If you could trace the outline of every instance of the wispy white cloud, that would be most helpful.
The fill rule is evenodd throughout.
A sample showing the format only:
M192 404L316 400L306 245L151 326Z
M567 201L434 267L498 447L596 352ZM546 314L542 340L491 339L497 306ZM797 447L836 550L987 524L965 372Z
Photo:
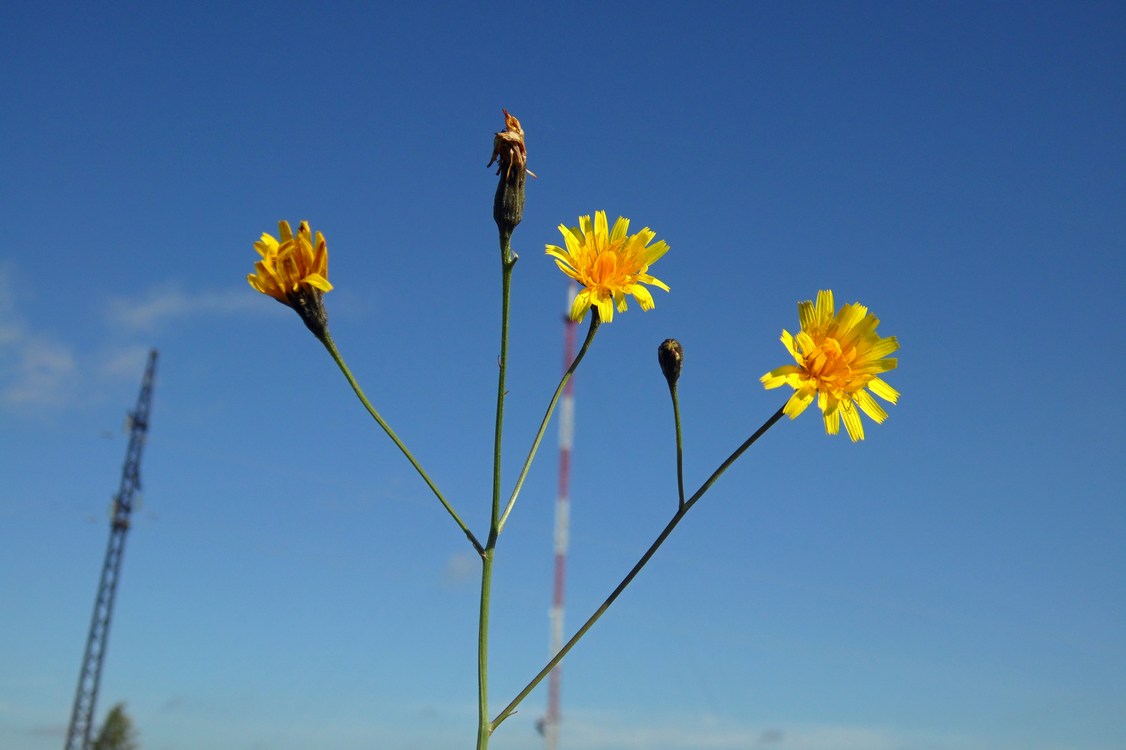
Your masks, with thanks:
M273 307L266 305L248 289L208 290L188 293L170 284L155 286L136 296L109 299L105 314L111 328L104 342L86 342L80 354L76 345L35 329L22 313L14 269L11 263L0 263L0 408L23 409L70 406L81 400L97 399L97 392L103 384L136 379L143 370L148 347L123 342L121 334L147 333L180 320L270 311Z
M30 329L19 314L12 269L8 264L0 264L0 405L8 407L30 407L58 405L65 401L74 384L76 367L74 354L68 346Z
M480 569L480 558L472 551L465 551L454 554L448 558L444 569L442 583L446 586L455 586L475 579Z
M12 346L5 351L0 369L3 385L0 396L6 404L27 406L44 405L58 405L65 401L75 376L75 362L73 354L65 345L26 334L14 342Z
M130 380L138 378L144 370L150 348L140 345L134 345L101 352L97 358L96 368L99 376L105 379L114 380Z
M757 726L706 714L695 716L663 716L644 724L607 713L571 710L567 714L564 728L567 746L576 750L745 750L899 750L905 748L958 748L964 750L979 750L988 746L965 737L937 736L930 732L884 727L812 725L787 726L783 725Z
M704 750L744 750L761 745L764 729L757 727L719 722L714 716L684 717L661 717L650 723L640 724L609 715L592 716L568 711L565 727L567 745L578 750L681 750L689 747Z
M120 336L109 336L107 341L70 342L41 330L27 316L27 297L35 294L18 275L12 263L0 263L0 410L29 411L45 408L68 408L80 403L98 401L105 386L127 381L135 381L143 371L149 347L121 340ZM234 296L220 293L204 294L195 303L181 295L166 295L154 290L135 305L119 300L112 305L119 322L125 321L131 331L175 317L188 307L211 312L239 309Z
M151 288L142 295L132 298L114 298L109 301L107 313L111 322L134 331L150 331L168 323L182 318L223 315L261 309L260 301L245 289L209 290L187 293L174 285L167 284Z

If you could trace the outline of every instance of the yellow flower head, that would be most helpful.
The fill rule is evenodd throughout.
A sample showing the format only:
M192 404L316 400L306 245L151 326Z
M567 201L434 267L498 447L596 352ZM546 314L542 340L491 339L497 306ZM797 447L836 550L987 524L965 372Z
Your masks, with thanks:
M882 423L888 415L865 389L891 403L896 403L900 394L877 376L897 367L897 359L886 359L887 355L897 350L899 346L895 337L882 338L875 333L879 320L858 303L844 306L834 314L833 291L818 291L816 304L807 300L799 303L800 330L796 337L783 329L781 340L798 364L779 367L763 376L761 380L767 390L788 384L796 390L784 407L784 413L793 419L807 408L816 393L828 434L838 434L841 418L853 442L864 439L864 430L857 407L877 423Z
M317 232L314 244L308 222L301 221L296 237L292 232L288 221L279 221L279 240L265 232L254 246L262 258L255 265L256 273L248 275L247 280L253 288L276 299L285 304L293 306L293 296L301 292L303 287L326 292L333 288L327 279L327 245L321 232Z
M564 237L566 249L552 245L546 245L546 254L552 256L561 270L585 288L576 295L571 312L571 320L580 322L589 308L595 307L602 322L611 322L615 306L619 313L627 310L626 294L632 295L644 311L654 308L653 298L644 284L652 285L669 292L669 287L659 280L647 274L648 267L669 250L668 244L663 240L649 246L656 234L647 227L632 235L627 235L629 220L619 216L611 232L604 211L597 211L592 224L590 216L580 216L580 226L571 228L560 224L559 228Z
M248 275L247 280L254 289L273 298L295 310L309 329L322 341L326 333L327 317L322 300L323 294L333 288L327 279L327 245L320 231L315 235L315 245L308 222L301 222L297 234L293 235L289 222L281 221L279 225L279 239L265 232L254 246L262 258L255 264L255 273Z

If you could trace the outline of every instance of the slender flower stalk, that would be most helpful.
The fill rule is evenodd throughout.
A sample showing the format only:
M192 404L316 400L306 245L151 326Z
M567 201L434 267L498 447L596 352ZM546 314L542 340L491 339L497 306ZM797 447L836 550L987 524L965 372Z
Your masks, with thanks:
M489 721L488 704L488 661L489 621L491 598L491 582L496 545L500 529L500 502L503 423L506 382L509 309L512 271L517 259L509 244L509 236L501 227L502 287L502 315L496 414L494 436L494 465L490 523L490 529L484 550L480 552L482 559L482 572L480 593L478 635L478 717L477 750L486 750L493 727Z
M683 470L683 444L678 394L675 384L671 389L671 396L674 413L675 429L677 474L678 494L679 507L683 507L685 503L685 496Z
M499 517L500 446L507 344L508 303L511 269L517 259L508 246L512 231L521 213L512 214L510 207L523 208L523 181L515 181L507 174L506 161L523 169L526 157L519 122L505 112L509 135L498 133L494 145L494 156L500 159L500 181L494 206L494 216L499 230L502 255L502 291L503 301L501 364L495 443L493 512L489 538L483 555L482 590L479 626L479 719L477 750L486 750L489 736L502 719L487 721L487 639L489 595L494 548L497 537L514 505L560 394L589 347L600 323L611 322L615 308L621 313L627 309L625 294L633 296L645 311L655 306L645 283L668 291L667 285L647 274L648 267L670 249L664 241L649 245L656 235L648 228L628 236L629 220L619 217L611 232L604 212L597 212L592 223L590 216L580 217L580 228L561 227L567 249L549 245L545 249L563 272L584 286L572 306L571 319L577 322L593 307L591 326L581 350L556 389L508 503ZM518 199L512 199L506 193L519 189ZM511 145L517 139L520 147Z
M323 294L333 289L327 278L328 253L325 238L321 232L317 232L314 239L308 222L301 221L295 235L287 221L280 221L278 239L265 232L254 246L261 258L255 265L255 273L247 276L248 283L255 289L294 309L330 354L364 407L405 456L479 554L483 547L414 456L367 398L340 354L327 327L327 315L323 303Z
M753 444L784 415L784 406L773 415L726 459L688 500L678 508L669 522L638 561L600 606L540 671L492 721L493 729L514 713L517 707L534 689L562 660L609 608L646 565L691 509L729 467Z
M450 516L466 536L470 543L479 554L483 551L483 547L411 452L368 399L340 354L330 334L326 331L322 342L353 390L357 397L370 415L399 449L434 494Z
M498 524L498 533L502 531L507 519L515 504L557 403L567 383L574 374L589 348L600 325L600 321L597 311L592 317L586 338L570 366L564 374L551 399L520 474L511 495Z
M685 496L683 474L683 445L677 385L683 366L684 350L679 341L670 338L665 340L658 348L658 360L668 385L674 413L676 448L678 492L679 507L683 507L685 503Z
M496 546L488 546L482 554L482 568L478 633L478 725L476 746L477 750L487 750L488 744L494 725L489 721L488 704L488 641L492 570Z

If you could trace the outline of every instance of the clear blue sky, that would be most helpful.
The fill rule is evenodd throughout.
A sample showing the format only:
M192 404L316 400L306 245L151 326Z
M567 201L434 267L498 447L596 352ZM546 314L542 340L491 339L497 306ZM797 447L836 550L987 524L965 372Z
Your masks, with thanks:
M825 288L869 306L901 343L900 367L887 378L904 396L862 445L824 435L816 412L776 426L717 486L564 666L565 750L1111 750L1126 747L1126 523L1122 381L1126 208L1126 13L1120 3L732 3L660 8L652 4L412 4L7 4L0 12L0 215L5 235L0 258L0 747L55 750L63 743L125 447L121 419L134 402L148 346L161 350L141 508L129 536L98 711L125 700L147 750L464 749L474 736L476 569L469 546L387 439L373 427L329 359L292 313L247 287L257 237L281 219L308 220L328 237L333 292L326 297L333 335L369 393L480 534L487 522L500 288L488 155L505 106L525 124L532 170L514 289L506 482L509 486L559 373L565 280L542 250L561 239L555 226L600 209L652 227L673 248L651 271L672 289L604 326L578 377L567 630L599 604L675 509L672 419L654 349L673 335L688 351L681 387L688 483L694 487L787 397L761 388L757 377L788 360L777 335L796 326L796 303ZM497 551L491 690L498 709L543 665L547 650L555 460L553 429ZM535 748L544 689L494 735L496 749Z

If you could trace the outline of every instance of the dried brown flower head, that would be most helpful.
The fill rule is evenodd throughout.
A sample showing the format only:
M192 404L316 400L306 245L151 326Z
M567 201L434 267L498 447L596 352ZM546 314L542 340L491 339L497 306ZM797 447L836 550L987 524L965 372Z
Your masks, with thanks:
M535 175L526 169L527 155L523 129L518 119L503 109L506 129L495 134L492 156L487 166L491 166L495 161L498 165L497 173L500 177L494 200L494 219L501 234L502 246L507 246L508 240L515 228L521 221L525 202L525 183L527 174Z
M498 163L498 176L503 170L505 181L509 181L511 177L511 171L513 167L522 170L536 178L535 174L526 169L527 158L524 132L518 119L502 108L505 119L505 130L496 133L494 139L494 146L491 158L487 166L491 166L494 162Z

